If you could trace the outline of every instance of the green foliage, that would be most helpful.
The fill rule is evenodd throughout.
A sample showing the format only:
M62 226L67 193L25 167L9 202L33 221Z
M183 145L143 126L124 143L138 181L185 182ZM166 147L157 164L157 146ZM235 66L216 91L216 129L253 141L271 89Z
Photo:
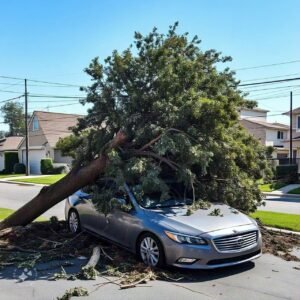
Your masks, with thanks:
M26 166L22 163L16 163L15 165L14 163L13 172L16 174L24 174L26 171Z
M223 217L223 214L222 214L220 209L218 208L214 209L207 215L212 216L218 216Z
M44 158L46 159L41 159L40 163L41 169L41 173L44 174L52 174L54 166L53 168L53 166L52 159L48 158Z
M64 138L59 138L58 142L56 144L56 148L60 150L61 150L63 156L70 156L74 158L75 158L76 154L76 147L80 145L81 139L80 137L73 134L70 135Z
M25 134L24 117L23 106L21 103L15 102L6 102L0 109L0 110L4 116L4 123L5 123L9 125L9 131L7 135L8 136L12 136L23 135Z
M296 165L280 165L276 167L276 175L277 179L281 179L281 181L283 181L287 183L297 183L298 181L298 166Z
M1 139L5 137L7 133L5 131L1 130L0 131L0 139Z
M19 163L18 153L14 152L5 152L4 155L4 160L5 170L8 175L14 171L14 165L18 163Z
M200 199L213 202L225 202L244 211L253 211L262 199L257 184L257 179L271 176L271 170L266 158L266 149L239 125L238 108L256 105L246 101L242 92L238 90L238 82L228 67L222 68L222 64L232 60L214 49L204 50L199 47L200 41L197 37L190 39L188 34L177 34L175 25L170 27L167 34L159 34L156 28L146 36L136 32L134 39L135 47L131 46L121 53L115 50L101 65L98 58L93 59L86 72L92 79L91 86L83 89L88 95L82 102L92 105L86 117L82 119L74 130L74 136L59 143L70 153L74 154L76 165L85 165L99 155L104 147L121 128L128 135L128 143L123 147L109 153L110 163L103 176L116 178L119 187L125 182L132 186L139 200L147 192L159 191L161 200L167 199L169 195L168 180L182 182L188 189L192 190L194 203ZM93 186L89 188L99 209L107 209L113 196L110 190L100 190Z

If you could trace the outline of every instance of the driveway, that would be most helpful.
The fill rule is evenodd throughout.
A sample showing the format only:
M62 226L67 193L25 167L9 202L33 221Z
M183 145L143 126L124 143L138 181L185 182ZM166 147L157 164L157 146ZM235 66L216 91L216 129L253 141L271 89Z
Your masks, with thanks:
M267 196L265 202L266 202L266 206L262 206L258 208L258 210L262 210L276 212L286 213L295 214L299 214L300 216L300 196L299 194L299 199L295 198L291 198L282 196Z
M62 280L54 281L46 281L52 274L60 270L51 268L51 272L47 271L41 271L51 267L50 265L39 266L40 271L23 269L15 269L11 268L4 271L0 271L0 281L1 299L9 300L30 299L36 299L51 300L63 295L66 289L77 287L83 287L89 289L90 295L81 299L112 299L116 300L137 299L168 299L172 300L177 299L208 299L249 300L258 299L262 300L281 299L300 299L300 291L299 287L300 277L300 271L294 268L300 267L300 262L288 262L272 255L266 254L257 260L243 265L230 268L205 271L185 271L186 276L190 278L177 282L155 281L151 281L138 287L124 290L120 290L118 286L113 284L107 284L97 288L96 284L107 282L107 278L101 277L94 281L83 281L79 280L73 281ZM67 273L75 272L83 261L75 261L75 266L65 268ZM28 277L24 282L18 282L19 278L23 278Z
M33 185L24 185L0 182L0 207L5 208L9 208L15 210L19 208L25 204L38 194L42 187ZM52 208L43 214L44 217L49 218L52 216L56 216L60 219L64 219L64 202L60 202Z

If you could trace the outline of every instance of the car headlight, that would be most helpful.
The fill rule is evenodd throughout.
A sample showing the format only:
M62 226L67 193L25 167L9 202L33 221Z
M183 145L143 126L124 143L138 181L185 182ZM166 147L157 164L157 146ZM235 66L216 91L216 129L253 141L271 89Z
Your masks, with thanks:
M192 236L176 233L165 231L165 234L171 239L176 242L183 244L187 244L202 245L207 245L207 241L204 239L200 237Z

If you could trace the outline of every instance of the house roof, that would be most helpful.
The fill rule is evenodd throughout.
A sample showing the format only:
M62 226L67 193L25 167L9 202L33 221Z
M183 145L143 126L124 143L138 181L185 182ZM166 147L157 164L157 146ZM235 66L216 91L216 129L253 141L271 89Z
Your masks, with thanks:
M289 126L287 125L276 122L275 123L271 123L260 120L255 119L257 120L242 119L241 121L245 121L262 126L268 128L272 129L287 130L289 129Z
M33 117L37 116L39 123L40 128L43 132L48 142L51 147L55 147L57 142L58 142L59 138L63 138L70 135L72 131L71 130L72 127L76 126L78 119L83 118L83 115L48 112L40 111L33 111Z
M2 139L0 139L0 151L14 151L18 150L18 146L21 141L24 138L21 136L12 136L10 137L6 137Z
M292 114L300 114L300 107L298 107L292 110ZM286 112L281 114L284 115L290 116L288 115L290 115L290 111Z
M266 113L270 111L268 110L263 109L256 107L251 109L249 108L240 108L240 111L244 110L249 111L264 112Z

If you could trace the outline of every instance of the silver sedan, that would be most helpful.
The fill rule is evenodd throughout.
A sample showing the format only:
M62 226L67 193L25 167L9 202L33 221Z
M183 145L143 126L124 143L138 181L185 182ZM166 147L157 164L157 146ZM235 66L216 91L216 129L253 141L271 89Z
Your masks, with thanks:
M84 230L97 235L120 246L137 255L144 263L153 267L165 265L195 269L210 269L240 264L258 258L261 254L262 241L260 231L256 221L244 214L224 204L214 204L208 210L202 209L197 210L191 215L187 216L188 203L180 198L163 201L146 201L142 203L137 201L135 195L126 184L124 188L126 195L118 198L120 194L116 193L117 202L121 205L115 207L106 215L96 210L88 194L80 190L66 200L65 215L70 230L74 233ZM221 213L217 216L212 213L217 211ZM123 209L126 204L127 210Z

